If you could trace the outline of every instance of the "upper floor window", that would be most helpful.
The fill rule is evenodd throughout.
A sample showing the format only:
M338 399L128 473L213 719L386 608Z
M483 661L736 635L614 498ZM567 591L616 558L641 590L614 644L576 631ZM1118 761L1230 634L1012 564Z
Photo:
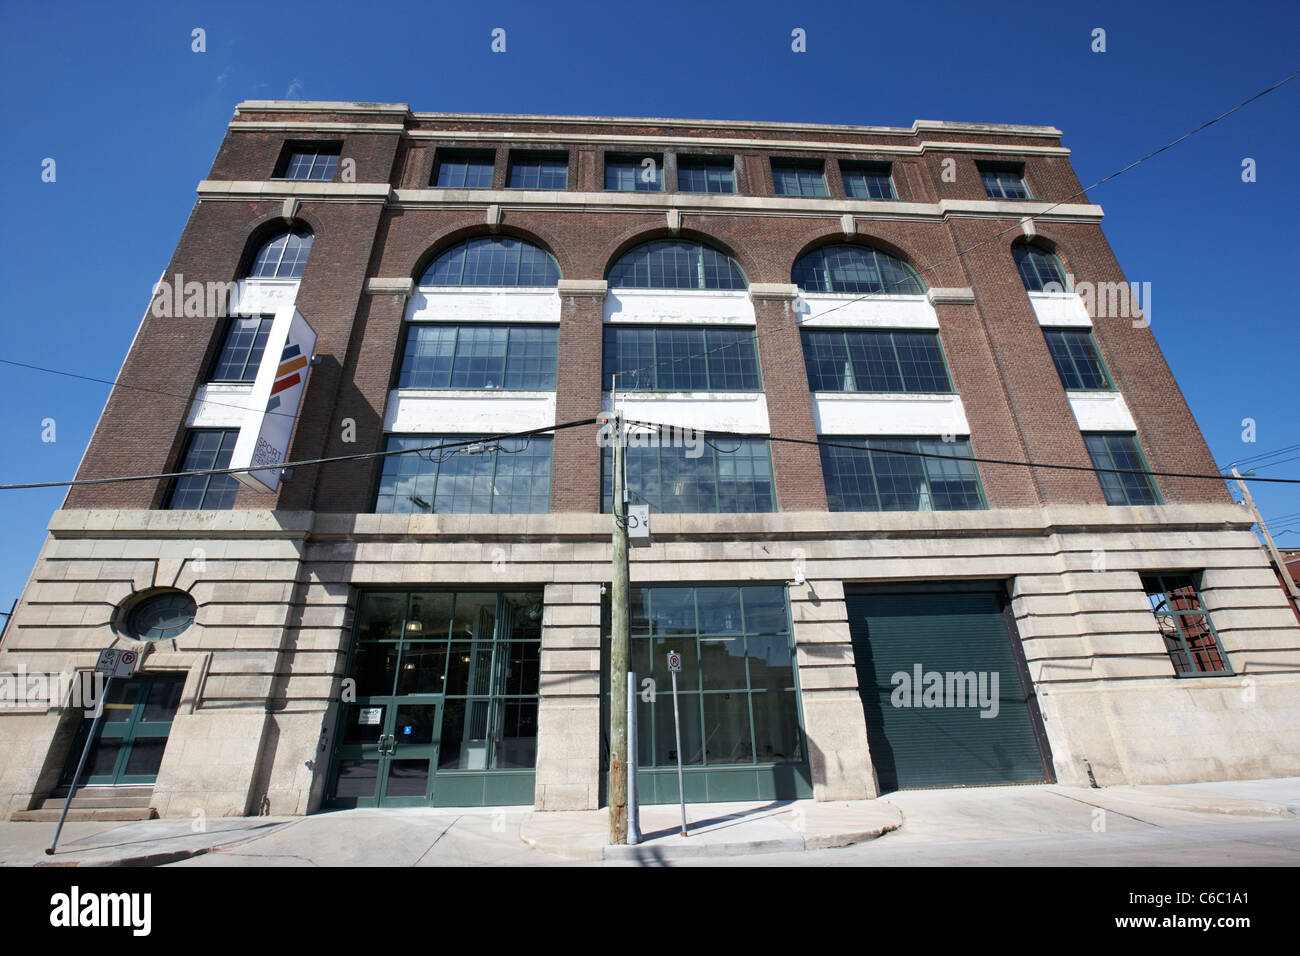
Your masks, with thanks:
M924 294L924 286L915 270L900 258L871 247L839 244L819 247L801 257L795 262L792 272L792 280L802 291L818 293L872 294Z
M820 330L806 329L801 333L810 391L951 393L952 387L937 333L925 331L896 331Z
M1130 433L1085 433L1082 437L1109 505L1151 505L1160 503L1159 493L1149 468L1134 435Z
M420 286L554 287L559 284L560 274L558 264L548 252L530 243L510 237L479 237L464 241L442 252L426 270L420 280Z
M232 317L228 326L224 342L212 375L212 382L254 382L272 322L273 316L256 316L252 317Z
M630 155L606 154L605 167L605 189L613 191L643 191L662 192L664 187L662 156L656 155Z
M829 193L826 183L822 161L816 160L772 159L773 182L775 194L779 196L828 197Z
M679 156L677 161L678 173L678 191L685 193L701 193L734 194L736 190L734 160L730 157L695 157Z
M513 326L412 324L408 328L398 388L427 389L474 389L553 390L556 385L558 329L554 326Z
M975 463L966 459L972 457L968 439L946 442L936 438L823 438L821 456L829 510L834 511L928 511L984 509L985 503Z
M1111 390L1113 387L1090 330L1069 328L1044 328L1044 333L1049 349L1064 388L1068 390Z
M446 450L387 455L384 459L375 506L375 513L545 513L549 512L552 452L552 440L548 435L516 439L500 439ZM437 435L389 435L384 451L440 446L445 443L462 443L477 436L461 434Z
M445 150L439 149L433 186L444 188L485 189L492 189L495 154L490 150Z
M300 180L329 182L333 180L341 152L341 143L335 142L323 143L291 143L286 146L273 178L289 180Z
M659 441L656 436L629 436L626 452L627 486L633 504L649 504L651 511L669 513L764 513L776 510L769 443L765 438L712 438L697 431L693 441ZM607 444L603 452L603 509L607 514L611 508L613 483L612 464L613 449Z
M280 234L268 241L258 250L248 277L253 278L301 278L314 240L313 234L305 228L298 228Z
M564 153L546 153L519 152L511 154L507 186L512 189L567 190L568 155Z
M709 327L643 327L611 325L605 327L604 346L605 390L611 389L613 375L618 374L618 390L681 391L758 391L762 389L753 328Z
M846 198L883 200L896 199L897 195L893 184L890 165L886 163L857 163L844 161L840 163Z
M1024 243L1017 243L1012 249L1017 268L1027 291L1045 291L1050 288L1059 291L1067 291L1066 276L1058 258L1052 253L1035 245Z
M1204 606L1195 579L1189 574L1156 574L1141 576L1147 598L1178 676L1227 675L1233 673Z
M636 288L692 290L743 290L747 288L746 279L737 262L723 253L697 242L682 240L656 240L630 249L609 268L607 279L610 288Z
M174 480L166 508L173 510L228 510L233 508L240 483L234 476L217 474L180 477ZM189 432L177 471L183 472L228 469L239 432L238 428L219 430L193 430Z
M1024 179L1023 166L1018 164L979 163L978 168L988 197L995 199L1019 200L1032 198Z

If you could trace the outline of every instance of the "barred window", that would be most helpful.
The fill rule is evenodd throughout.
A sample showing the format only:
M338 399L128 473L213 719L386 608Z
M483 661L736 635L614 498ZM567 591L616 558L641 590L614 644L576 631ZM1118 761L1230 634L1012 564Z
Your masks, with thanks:
M234 507L239 483L233 475L201 475L182 477L174 480L169 496L167 508L171 510L228 510ZM197 471L229 468L239 429L214 430L190 430L177 471Z
M567 190L568 155L564 153L511 153L507 187L514 189L553 190Z
M762 391L755 342L755 330L750 328L706 327L644 327L612 325L605 328L604 339L605 390L613 388L613 375L618 374L618 390L673 391Z
M1018 166L980 163L978 165L987 196L996 199L1018 200L1032 198L1024 179L1023 166Z
M649 505L652 512L677 513L765 513L776 510L769 443L765 438L708 438L700 432L683 441L633 434L627 437L626 457L627 483L632 503ZM602 479L604 512L610 513L613 493L612 446L603 449Z
M656 240L630 249L609 268L607 279L610 288L635 288L691 290L743 290L747 288L746 279L737 262L723 253L697 242L682 240Z
M249 274L249 278L301 278L314 240L313 234L308 230L300 228L279 234L265 243L258 251Z
M934 438L886 438L824 437L821 455L829 511L935 511L984 509L986 505L975 462L960 459L972 456L968 438L947 442Z
M901 259L881 250L863 246L839 244L820 247L799 258L792 269L792 280L802 291L817 293L919 295L924 293L925 287L916 271Z
M433 186L444 188L487 189L492 188L495 155L492 151L474 150L445 150L439 149Z
M408 328L398 388L429 389L475 389L552 390L556 387L558 329L553 326L512 326L412 324Z
M1159 493L1153 477L1148 474L1121 473L1101 469L1118 469L1124 472L1146 472L1150 470L1133 433L1094 433L1082 435L1108 505L1148 505L1160 503Z
M937 332L916 331L803 330L802 339L810 391L951 393L952 389Z
M222 348L213 372L212 382L254 382L260 364L273 318L269 316L235 317L230 320Z
M893 184L890 165L886 163L859 163L841 162L841 173L847 198L887 200L898 198Z
M625 155L607 154L605 162L605 189L615 191L641 191L662 192L664 187L662 156L657 154Z
M1091 332L1085 329L1060 329L1046 328L1044 333L1049 349L1064 388L1068 390L1112 390L1113 386L1108 376Z
M1232 670L1201 599L1195 577L1185 574L1143 575L1142 582L1152 611L1172 661L1176 676L1231 675Z
M1013 256L1024 285L1027 291L1045 291L1050 285L1057 291L1067 291L1067 286L1065 274L1057 257L1051 253L1034 245L1019 243L1013 247Z
M821 161L793 160L772 159L772 169L775 194L779 196L828 197L829 194Z
M378 513L543 513L549 512L552 451L552 439L548 436L532 436L520 439L489 440L480 445L385 456L374 511ZM384 451L394 451L468 441L478 436L459 434L436 435L388 435Z
M554 258L540 247L512 237L479 237L464 241L442 252L425 271L418 284L425 286L553 287L559 285L560 271Z
M677 164L678 170L678 191L685 193L699 193L732 194L736 193L734 162L732 157L715 158L679 156Z

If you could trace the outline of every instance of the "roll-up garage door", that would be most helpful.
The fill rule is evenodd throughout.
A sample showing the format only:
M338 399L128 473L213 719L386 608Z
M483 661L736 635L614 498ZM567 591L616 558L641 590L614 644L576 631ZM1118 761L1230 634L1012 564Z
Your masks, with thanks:
M1013 650L1004 611L1007 596L1000 582L970 584L846 589L846 600L871 756L882 790L1043 782L1052 780L1050 756L1023 663Z

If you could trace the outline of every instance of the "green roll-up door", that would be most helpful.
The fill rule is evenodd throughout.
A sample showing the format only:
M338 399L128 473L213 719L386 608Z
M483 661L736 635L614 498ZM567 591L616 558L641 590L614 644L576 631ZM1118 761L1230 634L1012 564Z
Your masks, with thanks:
M848 590L846 599L871 755L882 790L1038 782L1050 780L1050 760L1039 737L1037 709L1011 646L1004 614L1005 594L1000 584L945 587Z

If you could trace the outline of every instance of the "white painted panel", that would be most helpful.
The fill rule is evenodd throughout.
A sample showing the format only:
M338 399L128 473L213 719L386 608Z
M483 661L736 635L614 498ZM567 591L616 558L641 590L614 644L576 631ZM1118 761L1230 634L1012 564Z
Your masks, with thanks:
M230 313L240 315L257 315L274 313L281 308L294 305L300 283L299 279L250 279L238 281Z
M409 433L504 433L521 431L555 424L555 392L485 392L481 390L450 391L405 389L390 391L384 426L386 432Z
M240 428L244 423L247 411L254 407L251 398L253 384L217 384L205 384L198 391L186 421L187 428Z
M814 418L818 434L835 435L969 435L971 430L959 395L884 394L870 395L819 392L813 394Z
M1115 431L1136 432L1136 425L1120 391L1068 391L1067 395L1081 431Z
M1070 326L1091 327L1092 323L1081 297L1075 292L1032 292L1028 293L1040 326Z
M764 393L721 393L699 392L677 393L643 393L619 392L617 405L626 419L643 421L694 429L766 434L770 431ZM610 409L610 396L606 391L603 402L605 410Z
M747 291L719 291L612 289L607 293L604 305L604 321L624 323L679 323L756 325L756 320L753 306Z
M560 298L555 288L521 288L479 289L426 287L415 290L407 307L406 318L411 321L484 322L535 322L558 323L560 318Z
M801 293L796 304L800 326L939 329L936 310L924 295L871 296L864 298L858 296L815 293Z

